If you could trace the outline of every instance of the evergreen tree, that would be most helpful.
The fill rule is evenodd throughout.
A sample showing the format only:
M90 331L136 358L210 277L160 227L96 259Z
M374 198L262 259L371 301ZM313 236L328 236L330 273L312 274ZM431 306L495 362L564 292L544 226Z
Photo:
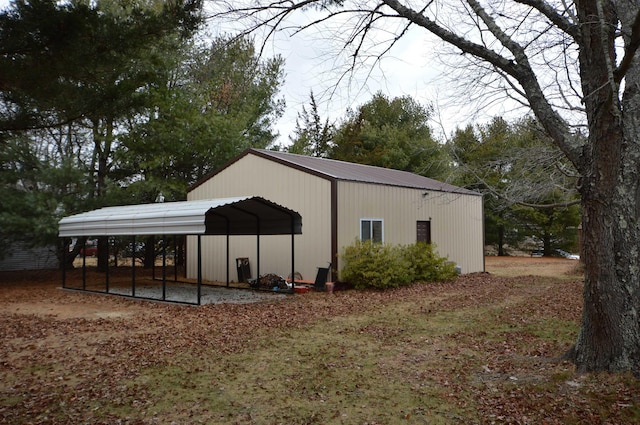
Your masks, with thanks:
M317 157L327 157L330 152L335 131L334 125L330 124L328 118L323 122L318 111L318 106L312 91L310 94L310 108L309 112L303 105L302 113L298 113L294 133L290 138L291 144L286 150L291 153Z
M502 118L494 118L489 124L457 130L448 146L455 165L453 180L456 184L483 193L485 212L485 237L486 243L497 247L498 255L507 255L506 244L514 247L528 237L541 243L546 255L552 255L555 249L577 251L577 227L579 223L579 208L572 169L560 152L544 141L544 135L537 128L534 120L524 119L510 124Z
M167 200L185 200L188 187L247 148L252 147L265 148L275 140L272 123L282 114L283 102L275 97L282 83L282 61L280 57L262 60L257 56L252 41L244 39L235 40L220 38L211 43L185 43L171 68L151 91L152 105L138 121L132 123L125 136L118 157L122 173L130 180L126 193L134 202L152 202L161 191Z
M0 238L16 238L33 243L55 239L58 219L62 216L108 204L109 188L119 186L113 181L114 155L125 122L133 121L149 102L149 88L154 82L168 55L167 40L191 35L199 23L199 0L136 3L116 1L59 3L51 0L18 1L0 14L0 141L3 145L3 154L0 181L2 195L11 196L12 202L0 205ZM104 265L107 257L100 256L100 262Z
M413 172L418 174L437 179L446 176L449 164L444 150L432 136L428 121L431 111L408 96L390 99L378 92L371 100L357 109L348 111L346 120L337 128L331 158L352 162Z

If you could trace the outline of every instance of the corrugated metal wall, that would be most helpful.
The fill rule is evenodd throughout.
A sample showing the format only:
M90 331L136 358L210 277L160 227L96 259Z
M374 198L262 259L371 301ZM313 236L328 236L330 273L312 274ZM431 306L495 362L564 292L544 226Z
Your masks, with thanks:
M430 221L432 239L439 253L459 265L464 273L484 271L482 196L477 196L341 181L338 185L338 254L343 247L352 243L359 237L361 218L383 219L385 243L407 244L416 242L416 221ZM318 267L326 266L331 259L331 213L330 209L331 187L330 181L249 153L188 194L188 200L195 200L237 196L260 196L296 211L302 215L303 234L295 237L296 270L306 279L313 280ZM260 238L261 254L260 274L273 273L287 277L291 272L291 236L264 236ZM226 237L203 236L203 278L221 281L226 281ZM230 280L237 280L235 258L246 257L250 258L252 276L256 277L256 236L230 237ZM194 277L197 272L196 255L188 255L188 275ZM188 253L195 253L197 248L195 237L188 237Z
M9 252L4 259L0 259L0 271L32 270L51 269L58 268L58 261L55 252L55 246L28 248L24 244L16 243L10 247Z
M416 242L416 223L420 220L430 220L432 240L436 245L439 254L447 257L461 267L463 273L484 271L483 234L483 216L481 196L439 192L350 182L338 182L338 246L342 247L351 244L359 237L361 218L384 219L384 242L394 244L408 244Z
M302 217L302 235L295 236L295 269L303 275L304 279L313 280L318 267L326 266L331 256L331 227L330 201L331 185L329 181L250 154L243 157L188 194L188 200L195 200L239 196L259 196L298 212ZM291 236L264 236L260 237L261 274L272 273L287 277L291 272ZM202 236L203 279L226 281L226 237L212 236ZM256 277L257 256L255 236L237 236L230 238L230 280L237 281L235 258L249 257L252 276ZM196 256L190 254L197 252L197 237L188 237L188 276L195 277L197 273Z

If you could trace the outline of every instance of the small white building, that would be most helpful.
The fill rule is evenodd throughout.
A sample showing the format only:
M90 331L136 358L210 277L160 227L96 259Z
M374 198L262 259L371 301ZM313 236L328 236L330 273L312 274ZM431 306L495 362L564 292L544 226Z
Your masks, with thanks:
M391 244L409 244L419 241L434 243L438 253L458 265L463 273L484 272L483 233L483 198L478 193L408 172L326 159L265 150L249 149L192 187L187 196L188 201L245 196L258 196L298 212L302 218L302 234L295 236L295 269L307 280L313 280L319 267L327 267L330 262L333 270L341 270L340 257L344 248L358 239L372 239ZM225 281L227 267L236 270L236 258L249 258L252 277L258 274L256 260L260 249L259 274L275 273L285 277L291 274L291 238L285 235L257 237L253 236L236 236L230 240L224 236L207 236L202 239L202 276L208 280ZM197 238L189 235L187 247L187 275L193 278L197 273L197 257L188 254L197 250Z
M40 247L31 247L25 243L17 242L11 244L8 251L4 257L0 258L0 271L36 270L49 269L56 269L60 266L56 254L56 245Z

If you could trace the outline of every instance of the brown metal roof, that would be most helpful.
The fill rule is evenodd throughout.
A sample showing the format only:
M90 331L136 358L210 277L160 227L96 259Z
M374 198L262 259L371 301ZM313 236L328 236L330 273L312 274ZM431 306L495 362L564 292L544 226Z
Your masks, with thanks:
M250 149L245 153L253 153L262 157L272 159L283 164L331 179L412 188L443 192L476 195L480 196L479 193L409 172L335 160L260 149Z
M190 187L190 192L242 158L249 154L253 154L314 175L331 180L350 181L419 189L442 192L474 195L481 196L479 193L409 172L335 160L288 153L268 150L249 148L222 167L205 176Z

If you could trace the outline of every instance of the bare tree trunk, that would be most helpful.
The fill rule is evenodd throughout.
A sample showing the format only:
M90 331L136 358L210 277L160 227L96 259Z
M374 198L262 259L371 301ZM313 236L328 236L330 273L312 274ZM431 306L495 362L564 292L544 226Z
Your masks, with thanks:
M96 197L100 199L106 196L107 188L107 179L110 168L109 161L113 137L113 120L108 119L98 120L93 122L94 151L96 166ZM108 242L107 238L98 238L97 270L106 271L108 267L108 261L109 257L108 248Z
M551 241L550 235L549 234L545 232L542 239L543 241L543 256L547 257L552 256Z
M583 155L583 162L579 164L582 177L581 188L583 216L584 251L586 267L582 324L573 355L579 371L632 371L640 374L640 323L638 312L640 305L640 254L640 230L638 219L640 211L639 162L640 154L638 114L640 103L637 95L638 69L630 69L627 74L623 108L618 99L618 85L611 66L615 61L613 37L617 19L612 8L603 9L597 0L579 2L578 10L580 21L586 23L582 27L580 62L585 104L589 126L589 152ZM634 21L637 10L632 13Z
M584 250L586 267L582 324L575 348L574 359L579 371L592 371L603 370L616 371L633 370L636 374L640 372L640 321L638 315L640 300L638 248L640 244L636 210L640 200L637 183L627 182L633 186L632 193L628 193L624 190L616 190L608 197L589 193L584 195L583 206L585 241Z
M143 267L146 269L151 269L154 265L156 257L155 246L155 236L148 236L145 240L145 248L143 262Z
M100 271L106 271L108 267L109 255L109 244L108 237L99 237L97 240L97 269Z

